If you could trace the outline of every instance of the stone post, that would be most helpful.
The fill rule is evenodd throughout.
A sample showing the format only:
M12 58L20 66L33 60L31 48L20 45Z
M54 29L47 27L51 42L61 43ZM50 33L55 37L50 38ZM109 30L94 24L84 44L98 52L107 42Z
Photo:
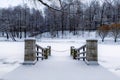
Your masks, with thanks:
M36 51L35 46L36 48L35 44L36 46L36 40L34 39L26 39L25 42L25 49L24 62L23 64L35 64L36 62Z
M98 57L97 44L97 40L86 40L86 60L87 64L98 64Z

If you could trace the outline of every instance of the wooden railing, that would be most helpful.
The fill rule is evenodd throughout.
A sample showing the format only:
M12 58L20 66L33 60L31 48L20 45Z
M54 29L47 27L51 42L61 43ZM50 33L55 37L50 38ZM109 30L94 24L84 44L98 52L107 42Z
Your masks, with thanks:
M36 57L38 62L39 58L41 58L41 60L46 59L48 59L48 56L51 56L51 46L47 46L47 48L44 48L40 46L37 44L36 45Z
M73 46L71 48L71 55L73 58L74 59L79 59L77 60L83 59L84 62L86 58L86 45L84 45L79 48L78 49Z

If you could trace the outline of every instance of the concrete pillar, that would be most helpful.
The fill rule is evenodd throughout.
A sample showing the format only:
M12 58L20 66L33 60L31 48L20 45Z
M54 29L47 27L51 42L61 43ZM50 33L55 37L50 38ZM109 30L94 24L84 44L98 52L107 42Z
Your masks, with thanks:
M36 40L34 39L26 39L25 42L25 49L24 62L23 64L35 64L36 62L36 45L35 47L36 43Z
M97 42L99 41L95 40L86 40L86 60L87 64L98 64L98 55Z

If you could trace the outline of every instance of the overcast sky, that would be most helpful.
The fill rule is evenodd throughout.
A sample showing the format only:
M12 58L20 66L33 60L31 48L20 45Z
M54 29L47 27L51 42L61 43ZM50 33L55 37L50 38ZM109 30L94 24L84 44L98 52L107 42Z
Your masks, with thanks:
M22 0L0 0L0 7L4 7L15 6L22 3Z
M5 7L6 8L10 6L16 6L22 4L24 4L23 1L26 2L29 0L0 0L0 7L4 8ZM29 5L31 5L33 4L29 2L28 6ZM83 0L81 1L85 1L87 0ZM44 1L46 0L42 0ZM41 5L40 4L40 6L41 6Z

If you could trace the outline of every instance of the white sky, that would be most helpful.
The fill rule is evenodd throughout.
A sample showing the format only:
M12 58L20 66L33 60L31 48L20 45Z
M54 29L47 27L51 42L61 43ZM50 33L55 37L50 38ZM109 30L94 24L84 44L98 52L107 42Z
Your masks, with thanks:
M5 8L3 7L16 6L20 4L23 4L23 1L25 2L29 0L1 0L0 1L0 7ZM81 0L84 1L88 1L86 0ZM46 0L42 0L44 1ZM30 3L29 5L31 5Z
M17 6L17 5L22 3L22 0L0 0L0 7L6 7L13 6Z

